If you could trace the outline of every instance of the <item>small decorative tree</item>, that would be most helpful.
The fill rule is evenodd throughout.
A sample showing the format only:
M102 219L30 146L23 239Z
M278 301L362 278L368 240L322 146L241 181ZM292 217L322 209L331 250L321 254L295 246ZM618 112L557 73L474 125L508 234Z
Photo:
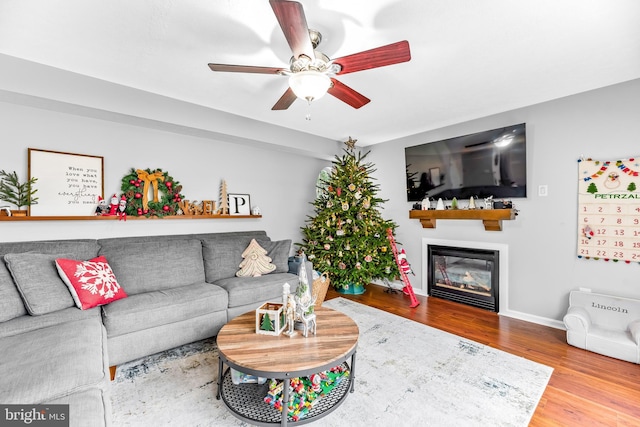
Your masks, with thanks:
M394 222L383 219L379 210L384 200L377 197L378 185L373 183L371 174L374 170L373 164L363 162L367 154L355 153L353 145L355 141L350 138L344 156L335 158L332 172L325 183L320 183L324 190L314 201L315 215L308 217L306 226L302 228L303 236L303 243L298 245L314 264L314 268L321 272L327 272L336 290L343 293L355 294L364 292L364 287L374 279L386 279L393 280L400 274L386 233L389 228L395 230L396 226Z
M263 316L261 325L261 329L265 331L274 331L275 329L268 313L265 313Z
M0 172L0 199L16 206L18 210L25 206L29 206L37 204L38 197L33 197L38 190L33 187L37 180L37 178L33 177L28 182L21 183L15 171L10 173L2 170Z
M226 181L223 180L221 184L220 191L220 198L221 196L220 204L220 208L218 212L222 215L229 214L229 207L228 203L227 186Z

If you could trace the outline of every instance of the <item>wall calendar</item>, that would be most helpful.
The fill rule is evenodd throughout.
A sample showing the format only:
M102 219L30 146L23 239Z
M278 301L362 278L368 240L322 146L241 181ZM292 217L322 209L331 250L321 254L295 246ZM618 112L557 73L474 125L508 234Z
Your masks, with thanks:
M581 258L611 261L640 262L640 157L614 161L579 160L579 201L577 255Z

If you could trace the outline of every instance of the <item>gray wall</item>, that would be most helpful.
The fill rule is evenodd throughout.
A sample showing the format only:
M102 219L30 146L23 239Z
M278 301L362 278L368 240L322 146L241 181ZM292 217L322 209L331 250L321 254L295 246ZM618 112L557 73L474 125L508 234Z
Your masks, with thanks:
M421 292L426 290L426 274L421 268L422 238L503 243L509 246L509 310L513 316L558 326L567 308L569 291L578 287L587 287L595 291L640 299L640 265L578 259L576 255L577 233L577 207L578 159L582 156L595 159L610 160L640 156L640 79L629 82L480 119L373 146L368 159L377 166L376 176L381 186L381 196L389 200L385 205L384 215L400 224L396 238L403 244L416 276L411 284ZM409 220L408 213L412 204L405 200L405 147L523 122L527 124L527 152L528 198L514 200L519 213L515 221L504 221L502 232L485 232L480 221L453 221L437 220L437 229L423 229L418 220ZM538 185L548 185L548 197L538 197Z
M27 147L100 156L104 156L105 195L120 193L121 179L133 168L160 168L168 172L183 185L183 194L190 200L219 200L221 180L226 180L229 192L250 194L252 204L260 207L264 216L260 219L227 219L163 221L159 220L99 221L56 221L0 222L0 241L35 240L65 238L96 238L114 236L265 229L273 239L291 238L298 242L300 224L313 207L309 203L315 196L315 179L320 169L330 163L321 159L189 136L159 130L0 102L0 137L3 141L0 169L16 170L21 178L27 178Z

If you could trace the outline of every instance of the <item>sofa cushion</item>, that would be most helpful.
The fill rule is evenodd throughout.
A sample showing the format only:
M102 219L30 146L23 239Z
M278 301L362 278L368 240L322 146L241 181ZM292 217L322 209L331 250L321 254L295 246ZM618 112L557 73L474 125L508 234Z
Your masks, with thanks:
M35 404L54 400L69 394L105 384L108 373L106 362L106 334L100 319L99 316L39 329L25 333L0 339L0 347L3 353L0 365L0 375L3 385L0 389L0 402L7 404Z
M284 283L289 283L291 292L294 293L298 283L298 276L287 273L273 273L258 277L236 277L217 280L215 284L223 288L227 291L229 299L228 307L233 307L256 303L258 304L266 300L281 301L282 297L282 287Z
M4 255L10 253L24 253L28 252L46 254L66 254L76 259L88 259L96 257L99 247L95 240L80 239L76 240L40 241L14 242L0 242L0 255Z
M119 336L125 334L185 320L219 311L226 311L228 300L226 292L218 286L208 283L200 283L181 287L134 295L102 307L104 323L109 337Z
M27 312L21 297L8 269L4 261L4 257L0 257L0 322L4 322L26 314Z
M257 239L258 243L267 251L267 255L272 259L272 263L277 266L273 273L286 273L289 271L288 260L290 253L292 244L292 240L269 241L269 240Z
M201 241L196 239L176 239L176 240L144 242L137 243L131 242L119 244L112 242L100 249L99 254L106 257L119 283L129 296L142 293L164 290L187 285L204 282L204 270Z
M5 322L0 322L0 338L24 333L39 329L45 328L63 323L91 318L96 318L101 319L100 310L96 308L88 310L80 310L74 306L69 308L38 316L23 315Z
M55 261L59 274L67 286L72 296L77 307L84 310L109 303L127 297L126 292L120 287L112 270L104 256L100 256L87 261L74 260L59 258Z
M3 256L24 302L26 308L31 315L40 315L74 306L74 302L69 291L59 275L55 265L55 260L60 255L33 253L16 253Z
M93 427L102 426L111 426L112 408L109 394L105 389L97 387L74 393L61 398L45 402L43 404L64 404L69 405L69 427L82 427L89 426ZM36 426L37 424L31 424Z

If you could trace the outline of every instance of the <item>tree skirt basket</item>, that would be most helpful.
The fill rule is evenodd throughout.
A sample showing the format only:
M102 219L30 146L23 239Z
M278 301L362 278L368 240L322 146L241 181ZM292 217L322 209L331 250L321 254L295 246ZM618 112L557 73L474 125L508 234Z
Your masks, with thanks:
M323 272L317 279L313 280L312 287L312 296L315 300L315 306L320 307L326 296L330 282L330 280L326 272Z

